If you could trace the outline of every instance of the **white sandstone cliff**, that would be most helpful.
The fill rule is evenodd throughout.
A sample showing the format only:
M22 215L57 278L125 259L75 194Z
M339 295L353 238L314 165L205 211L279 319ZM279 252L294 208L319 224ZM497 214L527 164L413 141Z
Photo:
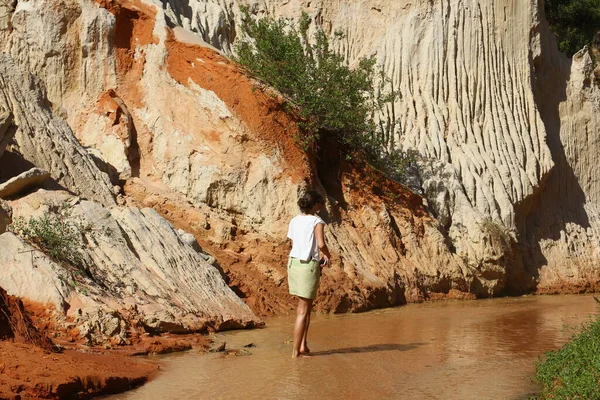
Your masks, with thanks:
M106 187L106 175L126 193L119 201L153 208L176 225L193 233L229 275L230 284L257 313L289 310L290 302L285 293L285 226L294 212L297 193L310 184L329 194L328 236L338 260L324 275L321 310L359 310L466 292L481 296L571 285L584 287L598 281L598 173L592 161L598 149L598 88L585 83L589 76L589 57L584 52L571 63L560 56L535 2L420 2L370 0L351 4L328 1L187 1L75 0L15 2L0 0L0 49L37 78L46 91L54 117L64 119L83 145L96 148L90 152L105 174L96 189ZM297 128L270 97L259 90L214 48L230 54L238 34L239 4L250 4L254 13L297 18L304 9L329 33L342 30L346 37L333 45L352 61L374 54L403 96L396 106L403 132L400 143L435 161L437 172L423 184L435 218L420 203L422 199L391 183L392 196L377 194L378 183L355 185L365 176L348 166L339 178L326 176L327 165L319 165L295 146L293 138ZM76 185L64 182L67 188L86 195Z
M373 0L349 3L328 1L246 1L190 0L183 3L166 0L162 2L172 22L192 31L209 43L229 53L239 32L239 5L249 5L253 14L298 19L302 11L308 12L314 23L332 35L332 45L352 62L372 54L403 96L395 106L402 128L401 144L406 148L417 149L423 156L440 161L438 173L423 183L425 193L460 256L471 266L481 271L481 278L496 276L491 265L500 265L499 272L509 280L507 290L519 292L537 287L541 291L577 291L594 288L599 281L600 235L598 173L593 160L599 152L599 88L594 84L593 69L588 51L581 50L571 61L559 53L554 39L543 16L543 2L477 1L414 2ZM486 254L492 231L505 228L518 243L503 260ZM486 282L497 292L505 289L503 283ZM342 40L333 38L333 32L344 32Z

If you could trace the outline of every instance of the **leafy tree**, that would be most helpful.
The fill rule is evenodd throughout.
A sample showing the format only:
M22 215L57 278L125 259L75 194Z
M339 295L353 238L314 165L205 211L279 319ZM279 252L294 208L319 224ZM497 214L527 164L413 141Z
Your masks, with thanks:
M546 16L554 33L556 34L561 52L570 57L585 46L590 44L594 36L600 29L600 0L546 0L545 5Z
M283 20L273 20L268 17L254 22L245 9L243 29L252 40L242 40L237 47L238 62L259 79L272 86L287 98L290 108L296 110L302 128L309 134L306 145L318 138L318 132L325 132L337 135L343 142L350 143L353 137L370 129L368 118L371 108L369 101L373 94L372 83L375 59L362 59L354 70L348 67L343 58L330 49L329 42L322 30L317 31L314 45L308 45L307 32L310 20L307 14L303 14L298 28L289 25Z
M297 26L292 26L282 19L263 18L258 21L252 18L247 7L243 9L243 30L247 35L236 46L237 57L236 61L252 75L274 88L283 95L287 109L296 115L303 133L300 141L306 149L318 142L322 135L334 137L347 157L360 153L376 167L384 171L392 178L404 181L408 166L416 166L416 156L396 149L395 138L401 133L400 126L395 114L394 103L400 96L384 73L377 74L375 68L376 58L362 58L352 70L343 57L331 49L330 42L322 29L317 29L312 41L308 36L310 17L304 12ZM337 39L343 38L343 33L338 32L333 36Z

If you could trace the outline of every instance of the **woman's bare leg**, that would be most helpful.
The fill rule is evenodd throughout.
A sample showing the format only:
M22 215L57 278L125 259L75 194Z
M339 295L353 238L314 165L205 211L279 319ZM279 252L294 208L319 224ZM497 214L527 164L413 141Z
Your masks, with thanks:
M300 348L300 353L303 354L308 354L310 351L307 344L307 334L309 329L311 316L312 308L312 300L311 302L307 313L306 322L306 323L304 331Z
M303 342L303 337L304 337L307 324L307 316L309 316L312 303L313 300L299 297L299 301L297 311L297 316L294 328L293 335L293 349L292 358L297 358L300 354L300 348Z

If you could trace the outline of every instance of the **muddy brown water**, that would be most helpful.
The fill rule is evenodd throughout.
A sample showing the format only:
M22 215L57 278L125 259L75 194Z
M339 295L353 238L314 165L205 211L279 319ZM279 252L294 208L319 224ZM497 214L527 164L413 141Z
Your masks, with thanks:
M558 348L568 340L581 323L592 318L598 310L592 296L530 296L526 297L456 302L428 303L356 314L336 315L313 315L308 343L315 356L292 361L290 341L293 316L267 319L267 328L216 334L216 344L226 341L228 348L239 348L249 343L255 344L247 356L223 356L217 353L199 355L195 351L158 357L163 372L155 379L139 389L109 398L117 399L526 399L539 388L531 379L537 357L545 351Z

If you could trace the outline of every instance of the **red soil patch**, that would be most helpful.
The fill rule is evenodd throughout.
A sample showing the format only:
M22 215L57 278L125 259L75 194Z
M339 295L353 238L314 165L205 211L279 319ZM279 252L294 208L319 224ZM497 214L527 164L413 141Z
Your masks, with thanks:
M431 217L427 212L423 204L423 197L413 192L405 186L391 179L368 163L361 154L354 154L352 161L346 161L341 153L337 145L333 139L321 141L321 146L318 157L315 157L313 168L318 171L320 181L330 196L342 204L348 201L342 197L351 194L351 202L354 207L368 205L375 209L379 208L384 205L389 209L400 213L412 219L416 217L424 220L431 221Z
M156 365L142 363L120 356L93 355L70 351L59 353L50 339L34 325L29 312L18 298L8 296L4 290L0 287L0 398L85 398L102 393L119 393L146 382L150 374L158 369ZM50 331L50 325L46 325L45 329Z
M61 354L48 352L36 346L16 343L3 340L0 344L0 398L88 398L94 395L123 392L146 382L149 376L157 370L159 366L149 363L144 363L122 356L87 354L75 351L67 351Z
M168 53L166 65L168 73L179 83L188 87L190 79L202 88L212 91L245 123L252 133L256 134L265 144L265 150L281 149L287 166L286 172L296 182L311 177L307 155L299 149L294 139L299 133L298 126L282 108L281 102L260 90L252 80L241 72L233 63L212 49L196 45L178 42L175 38L173 32L169 30L166 45Z
M120 108L114 98L116 94L113 89L109 89L109 90L102 94L98 100L96 107L97 112L101 114L105 115L111 118L112 122L115 123L119 120L118 115Z
M34 326L25 309L21 300L15 297L7 295L4 289L0 288L0 340L10 339L19 343L29 344L37 346L47 351L56 351L52 342Z
M120 76L132 73L137 76L141 76L141 74L145 60L143 56L135 60L135 52L137 47L153 43L158 43L158 41L153 35L153 31L155 23L154 13L148 12L153 9L146 6L144 11L123 6L120 11L116 16L115 37L115 42L118 72Z
M128 104L139 106L143 105L139 84L139 80L142 76L145 60L143 49L136 59L136 49L140 46L158 43L158 39L153 34L155 23L156 10L138 0L95 0L99 5L115 15L115 52L117 63L117 69L119 92L120 96L126 98Z
M592 293L600 293L600 281L593 279L586 280L570 281L554 281L549 284L544 282L542 285L537 287L534 294L543 295L577 294Z
M118 68L120 73L126 73L130 71L135 62L134 58L136 47L153 43L157 44L158 40L153 34L155 22L156 11L154 7L147 5L138 0L95 0L101 7L106 9L115 16L116 21L115 28L115 45L117 53Z
M428 301L447 300L475 300L476 298L475 294L471 293L463 292L459 290L454 289L450 289L450 290L447 294L441 293L431 292L429 295Z

